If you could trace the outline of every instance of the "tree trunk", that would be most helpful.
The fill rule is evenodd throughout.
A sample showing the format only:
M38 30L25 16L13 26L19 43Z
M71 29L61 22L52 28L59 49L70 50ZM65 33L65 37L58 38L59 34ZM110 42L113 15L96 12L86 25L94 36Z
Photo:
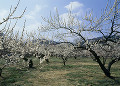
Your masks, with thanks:
M45 59L46 63L49 63L49 59Z
M75 59L78 59L76 58L78 57L74 56Z
M64 58L63 56L62 58L64 66L66 65L67 57Z
M2 75L2 68L0 68L0 78Z
M2 74L2 70L8 65L4 65L1 69L0 67L0 77L2 77L3 79Z
M90 49L89 51L92 53L96 60L96 63L97 61L99 65L102 70L107 77L111 78L111 74L109 70L105 68L104 64L102 64L102 63L99 56L96 54L96 52Z
M66 61L63 61L64 67L66 65Z
M32 59L30 59L29 64L29 68L33 68L33 63Z
M109 72L110 71L111 67L115 62L120 60L120 56L119 58L116 58L109 62L108 67Z
M109 72L110 71L112 64L116 62L112 61L110 63L109 61L108 67Z

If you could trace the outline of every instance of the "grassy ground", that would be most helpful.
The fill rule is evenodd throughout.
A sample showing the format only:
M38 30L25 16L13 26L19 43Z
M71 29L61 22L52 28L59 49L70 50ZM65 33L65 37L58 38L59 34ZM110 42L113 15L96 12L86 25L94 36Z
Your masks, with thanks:
M74 58L69 59L66 64L68 65L64 66L63 67L62 61L61 59L55 58L51 58L49 64L43 63L43 64L39 66L36 64L40 63L34 59L35 67L36 68L30 69L25 68L21 69L17 68L13 66L14 67L7 67L3 70L3 74L2 74L4 78L0 78L0 86L120 86L120 62L113 65L112 68L112 75L117 77L116 80L108 79L110 78L105 77L103 73L96 62L93 62L92 59L86 58L80 58L75 60Z

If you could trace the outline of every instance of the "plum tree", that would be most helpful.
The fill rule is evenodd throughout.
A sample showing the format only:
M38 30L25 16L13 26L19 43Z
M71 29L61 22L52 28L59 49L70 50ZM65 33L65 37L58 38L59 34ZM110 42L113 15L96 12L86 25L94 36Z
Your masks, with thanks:
M90 11L90 14L86 14L85 17L81 18L83 19L82 22L75 16L73 15L71 11L68 14L68 21L65 21L65 19L61 19L61 16L60 18L59 14L57 10L57 14L53 16L51 14L48 20L48 18L43 18L44 21L48 23L45 27L44 25L44 29L48 30L55 29L57 30L64 29L64 32L67 32L60 35L58 36L61 38L66 38L66 36L70 36L74 38L73 36L78 37L79 37L81 42L76 46L75 44L74 47L75 49L82 48L80 49L86 50L91 53L94 57L92 57L93 60L97 62L104 73L107 77L112 78L111 74L110 69L113 63L114 63L120 60L120 56L119 55L115 56L112 56L109 51L110 46L108 45L112 43L108 43L111 42L112 42L114 47L117 44L118 47L119 41L119 36L118 36L120 32L120 7L120 0L115 0L113 5L109 4L109 0L105 9L101 15L100 17L95 17ZM86 32L87 34L90 33L95 33L99 35L102 35L102 38L100 39L94 40L96 41L91 42L82 34ZM109 50L106 52L111 55L109 56L111 59L109 63L108 62L108 67L105 66L105 58L107 58L105 55L101 56L99 53L99 49L101 49L105 51L100 53L105 54L107 55L105 50L104 47ZM115 50L111 50L112 54L114 51ZM100 59L104 57L104 61L101 60L103 59ZM114 37L118 37L118 38L114 38ZM115 53L112 55L116 55ZM101 44L102 42L102 46ZM66 34L68 35L65 35ZM61 37L62 36L64 37ZM106 46L107 45L109 46Z
M13 30L15 27L17 23L17 20L21 18L22 18L22 17L24 14L26 10L26 8L24 9L20 16L16 16L14 15L19 5L20 1L21 0L19 0L17 4L13 9L11 6L10 11L7 17L6 18L2 18L4 19L0 22L0 25L5 24L4 28L0 30L0 60L3 61L4 61L3 67L0 68L0 76L2 76L2 70L7 66L11 64L15 64L18 63L19 59L14 57L18 56L15 54L17 53L13 51L17 48L15 48L15 44L17 44L17 40L15 38L14 40L13 34ZM16 20L15 24L11 27L11 22L12 20ZM10 20L10 24L9 22Z

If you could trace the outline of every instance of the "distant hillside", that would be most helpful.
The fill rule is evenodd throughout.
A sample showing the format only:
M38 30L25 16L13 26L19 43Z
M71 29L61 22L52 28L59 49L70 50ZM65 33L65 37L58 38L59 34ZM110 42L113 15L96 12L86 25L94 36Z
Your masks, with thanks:
M88 39L88 42L94 42L101 39L101 40L105 40L106 39L102 36L103 37L97 37L92 39ZM120 39L120 35L116 36L113 36L109 39L115 40L116 40L116 41ZM86 42L83 41L81 41L80 44L82 45ZM109 36L104 36L107 37ZM102 43L102 42L101 41L101 43Z
M102 37L92 38L94 39L87 39L90 40L97 40L104 39L103 35ZM120 35L116 36L113 36L109 39L115 39L113 40L118 39L120 38ZM104 36L107 38L109 36Z
M42 39L36 39L36 40L32 40L33 43L38 42L36 41L39 40L39 43L42 44L49 45L47 44L54 45L58 44L58 42L52 40Z
M101 40L105 40L106 39L102 36L103 37L92 38L94 39L88 39L89 42L93 42L101 39ZM108 39L112 40L116 40L116 41L120 39L120 35L116 36L112 36ZM104 36L107 38L109 36Z
M57 42L52 40L42 39L36 39L36 40L32 40L33 43L38 42L36 41L39 40L40 44L50 45L54 45L63 43L65 42ZM88 42L94 42L101 39L101 40L105 40L104 39L103 35L102 37L92 38L94 39L88 39ZM120 37L120 35L118 36L113 36L110 38L116 40L117 38L117 41ZM82 46L84 43L84 41L82 41L81 44ZM70 45L70 42L66 42L64 43L69 43ZM75 44L74 42L73 44ZM106 35L106 37L107 37L107 36Z

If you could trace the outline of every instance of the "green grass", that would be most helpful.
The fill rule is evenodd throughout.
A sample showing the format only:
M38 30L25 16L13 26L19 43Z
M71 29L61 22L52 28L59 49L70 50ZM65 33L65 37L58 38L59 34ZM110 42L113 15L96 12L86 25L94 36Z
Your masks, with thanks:
M98 64L95 62L93 62L91 58L78 58L76 59L72 58L67 60L66 66L64 66L61 59L57 58L51 58L49 64L44 63L40 65L36 65L40 62L36 59L33 59L34 63L35 63L34 66L36 68L30 69L27 68L19 69L16 67L15 66L7 67L4 69L2 74L4 78L0 78L0 86L119 86L120 84L120 62L117 63L113 65L111 70L112 74L112 75L118 77L114 80L110 79L104 76L104 75Z
M27 70L18 70L14 67L8 67L10 68L5 68L3 71L3 75L2 73L3 77L0 82L0 86L16 86L16 84L14 83L25 80L27 78L22 76L27 75Z

